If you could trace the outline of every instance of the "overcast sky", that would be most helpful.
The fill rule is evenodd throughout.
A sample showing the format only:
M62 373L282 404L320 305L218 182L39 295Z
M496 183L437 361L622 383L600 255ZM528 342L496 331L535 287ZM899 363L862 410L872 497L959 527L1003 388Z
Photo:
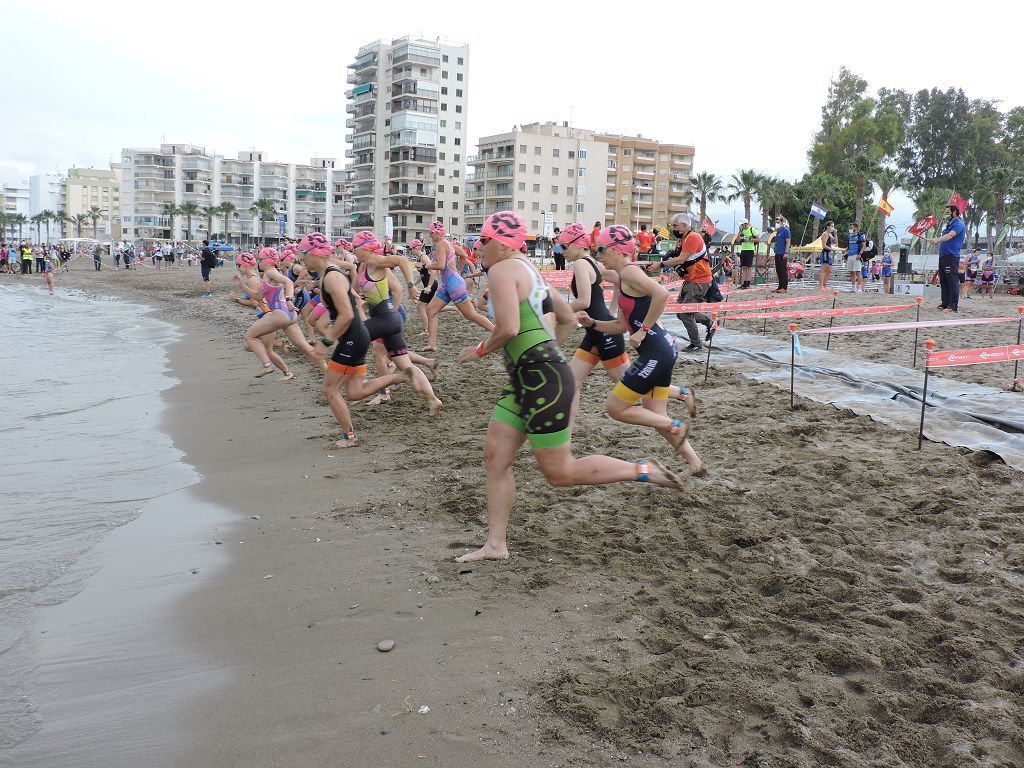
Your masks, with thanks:
M806 150L818 125L829 82L843 64L867 80L872 90L884 86L908 89L962 87L970 97L998 99L1005 109L1024 104L1024 80L1013 38L1022 27L1024 12L1018 3L893 2L855 7L796 2L638 3L608 5L525 1L499 6L465 2L340 3L317 0L283 4L182 0L169 4L93 0L87 4L39 0L6 0L3 15L6 74L3 85L4 118L0 121L0 181L14 182L33 173L118 161L122 147L188 141L228 155L254 146L285 162L305 162L315 155L344 158L346 68L362 43L414 34L470 43L468 130L470 141L527 122L571 119L576 126L696 145L696 169L727 176L739 168L752 168L794 180L806 171ZM731 230L734 206L715 206L710 214ZM902 225L911 215L898 199L893 222Z

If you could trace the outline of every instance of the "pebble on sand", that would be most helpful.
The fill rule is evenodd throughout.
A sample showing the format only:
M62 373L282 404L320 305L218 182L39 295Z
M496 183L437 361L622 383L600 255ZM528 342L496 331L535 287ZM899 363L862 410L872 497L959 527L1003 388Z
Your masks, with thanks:
M379 652L385 653L390 652L395 646L395 640L386 639L381 641L377 644L377 648Z

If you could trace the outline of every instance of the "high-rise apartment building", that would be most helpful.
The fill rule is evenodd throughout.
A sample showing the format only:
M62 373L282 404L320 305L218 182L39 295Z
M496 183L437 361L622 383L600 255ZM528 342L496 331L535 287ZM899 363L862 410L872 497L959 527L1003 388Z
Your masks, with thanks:
M308 165L273 162L261 150L242 151L233 159L207 152L204 148L185 144L164 144L154 149L123 149L122 154L121 215L124 237L131 239L155 238L192 239L208 236L205 216L192 216L192 232L184 233L187 216L168 217L164 212L167 204L195 203L198 207L232 205L235 211L227 217L227 231L223 213L214 218L211 230L219 236L246 243L264 236L272 241L282 237L297 238L313 231L320 231L332 238L351 234L349 215L350 207L344 170L337 168L335 158L313 158ZM273 213L265 214L261 229L260 217L250 212L255 200L268 199L273 202Z
M608 145L606 191L605 224L620 223L638 229L641 224L647 224L649 228L666 224L673 214L689 211L690 180L692 175L695 150L693 146L662 143L639 136L631 137L598 133L594 138Z
M120 223L121 211L120 206L121 164L111 163L109 169L81 168L72 168L68 171L64 185L65 211L70 216L88 213L94 206L104 211L104 220L110 222L109 235L115 239L121 238Z
M478 234L485 218L496 211L514 210L521 214L532 233L543 234L545 213L551 213L554 225L560 227L575 221L590 223L604 220L605 204L605 172L608 166L608 145L596 140L593 131L548 122L523 125L510 132L480 139L476 154L468 159L474 170L469 179L467 218L467 232Z
M381 40L362 46L348 69L347 118L346 153L353 203L351 222L352 229L370 229L386 234L389 220L396 243L424 237L430 221L441 220L451 232L465 232L465 170L467 153L468 46L406 36L386 42Z
M29 215L36 215L46 210L53 212L63 210L65 204L61 194L63 179L62 173L47 173L30 176L29 181Z

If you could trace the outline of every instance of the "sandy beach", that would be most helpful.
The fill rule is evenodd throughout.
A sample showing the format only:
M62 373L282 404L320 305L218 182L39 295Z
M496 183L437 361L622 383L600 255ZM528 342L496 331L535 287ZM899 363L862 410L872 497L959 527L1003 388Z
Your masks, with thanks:
M481 338L479 329L443 315L437 394L446 405L436 420L407 389L382 408L353 407L360 448L327 452L337 428L319 393L320 375L291 351L292 382L253 378L257 365L241 344L250 314L224 298L232 270L214 271L215 298L201 299L198 270L96 272L80 259L58 287L133 298L186 332L171 349L172 370L181 383L167 392L167 430L203 479L192 491L233 513L233 522L210 529L203 546L217 546L227 558L174 603L169 644L181 643L216 674L217 684L190 698L162 728L175 734L162 755L146 762L97 752L95 765L264 766L755 766L1015 766L1024 764L1024 527L1020 519L1024 476L991 454L929 442L917 453L915 435L843 409L802 399L790 411L788 395L712 362L708 384L703 386L703 356L679 360L676 380L696 385L700 408L691 441L711 471L681 495L634 485L560 489L549 488L527 452L517 462L518 500L510 531L511 561L461 566L452 558L483 539L486 509L482 449L487 420L505 376L497 357L464 367L454 362L460 348ZM598 372L584 386L575 451L670 458L666 443L603 415L610 382ZM910 363L913 335L900 333L833 337L832 348L863 361ZM1008 343L1016 330L1006 325L934 330L939 349ZM1005 366L947 368L941 376L998 388L1011 378ZM1015 315L1018 297L961 301L961 317ZM840 306L905 303L899 297L842 294ZM423 346L413 311L406 332L413 347ZM768 330L788 346L782 320ZM182 668L181 691L198 683ZM375 648L385 638L396 642L390 654ZM922 319L940 316L926 301ZM823 335L803 344L824 348Z

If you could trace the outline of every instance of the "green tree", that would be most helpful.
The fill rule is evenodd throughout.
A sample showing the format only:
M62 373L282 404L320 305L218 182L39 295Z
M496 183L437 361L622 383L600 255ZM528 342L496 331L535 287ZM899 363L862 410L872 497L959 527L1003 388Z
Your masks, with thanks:
M38 213L30 217L31 223L36 227L36 242L42 242L41 230L42 224L45 218L42 213Z
M77 238L81 238L81 229L89 220L89 216L84 213L80 213L71 217L71 222L75 228L75 233Z
M732 175L728 186L729 194L728 201L739 199L743 201L745 221L751 222L751 215L752 198L756 195L757 188L761 175L753 169L741 170Z
M879 185L882 199L887 198L892 192L905 186L907 177L897 168L883 167L875 174L874 181ZM877 227L876 242L881 252L885 239L885 234L888 228L886 224L887 217L878 212L877 217Z
M249 210L252 215L258 217L260 223L259 230L260 228L261 245L265 243L264 222L269 218L273 218L276 213L276 206L274 201L266 198L261 198L254 201Z
M821 172L808 175L798 185L798 189L805 207L804 211L809 211L813 202L829 211L829 218L838 221L848 220L843 211L848 208L849 199L852 195L852 188L841 179L827 172ZM821 221L813 216L811 242L817 239Z
M201 215L201 210L196 202L188 201L181 204L178 208L179 214L186 216L186 240L192 240L192 217Z
M162 212L163 216L167 217L169 221L169 231L171 240L176 240L176 234L175 217L181 213L179 206L172 202L162 204Z
M66 225L72 221L66 210L61 210L54 213L54 221L59 224L61 236L62 239L66 237Z
M0 209L0 242L7 242L8 239L8 235L7 231L10 226L10 216Z
M912 199L915 205L914 218L919 219L929 216L934 216L938 221L942 221L945 209L952 194L952 189L937 187L931 187L920 192ZM918 246L923 247L923 241L919 241Z
M93 204L87 212L87 214L92 223L93 231L93 239L98 239L97 234L98 234L97 225L98 221L106 215L107 210Z
M691 192L699 202L699 210L701 225L707 216L707 207L709 203L722 202L728 201L729 197L725 190L724 184L716 175L706 172L700 172L691 178Z
M224 240L229 240L229 220L233 217L237 217L237 207L232 202L225 202L220 205L220 212L224 219L224 229L222 236Z
M201 215L205 217L206 221L206 228L207 238L211 240L213 239L213 233L212 229L213 219L221 213L221 208L218 206L208 205L202 207L200 210Z
M20 213L16 213L9 216L10 225L13 227L17 227L18 235L18 241L20 242L23 236L22 231L24 226L29 223L29 221L25 214Z
M981 187L984 191L985 202L989 205L987 217L990 221L996 232L997 234L1007 222L1007 206L1019 176L1010 166L1000 165L984 171L982 178ZM1001 248L1005 249L1005 239Z
M39 215L43 224L44 223L46 235L45 242L49 244L50 230L50 224L56 219L56 215L52 210L44 209Z

